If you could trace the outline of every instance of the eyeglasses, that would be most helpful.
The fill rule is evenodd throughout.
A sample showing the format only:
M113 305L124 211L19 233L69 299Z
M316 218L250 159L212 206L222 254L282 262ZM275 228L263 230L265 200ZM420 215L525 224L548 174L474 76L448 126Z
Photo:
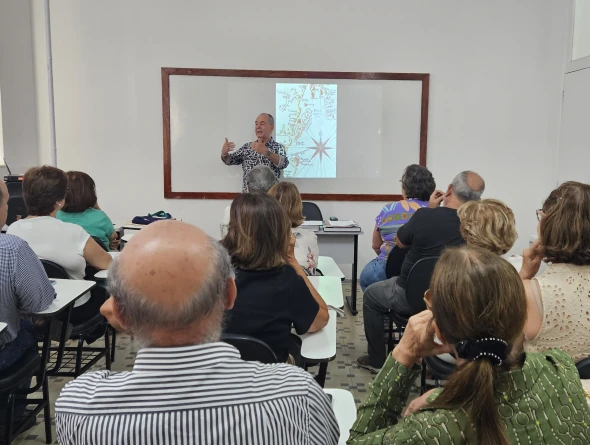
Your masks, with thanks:
M432 296L430 290L431 289L429 289L425 291L423 300L428 310L432 310L432 306L431 302Z
M536 212L536 214L538 221L541 221L542 217L543 219L544 213L542 209L537 209Z

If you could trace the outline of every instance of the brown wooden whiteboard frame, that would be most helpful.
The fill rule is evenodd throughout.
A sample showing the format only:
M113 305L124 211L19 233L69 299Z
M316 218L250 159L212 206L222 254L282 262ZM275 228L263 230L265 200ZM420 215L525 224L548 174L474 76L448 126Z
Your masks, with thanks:
M162 67L161 72L162 92L163 134L164 175L164 198L169 199L232 199L240 193L232 192L176 192L172 190L171 142L170 119L170 76L176 75L191 76L249 77L260 78L291 78L314 79L388 80L411 81L420 81L422 86L419 158L419 165L426 166L427 151L428 118L429 96L429 84L430 74L424 73L389 73L292 71L215 69L187 68L172 68ZM393 201L402 199L401 195L377 194L337 194L302 193L303 200L353 201Z

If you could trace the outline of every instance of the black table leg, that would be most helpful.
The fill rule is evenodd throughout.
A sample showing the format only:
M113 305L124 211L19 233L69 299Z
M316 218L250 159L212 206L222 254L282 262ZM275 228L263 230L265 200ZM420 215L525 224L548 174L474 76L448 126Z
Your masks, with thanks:
M315 378L316 382L323 388L324 388L327 372L328 362L323 362L319 364L319 369L318 373Z
M352 280L351 297L346 299L348 303L351 310L352 315L357 315L358 313L356 306L357 288L357 278L358 256L358 235L354 235L353 238L354 239L353 244L354 248L352 270Z

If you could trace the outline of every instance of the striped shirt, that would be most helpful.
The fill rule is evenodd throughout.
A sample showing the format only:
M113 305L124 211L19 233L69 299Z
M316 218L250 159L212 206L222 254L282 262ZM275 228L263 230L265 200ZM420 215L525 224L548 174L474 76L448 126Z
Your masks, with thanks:
M146 348L139 351L132 371L115 373L107 371L94 372L82 375L65 387L56 402L56 428L59 443L63 445L84 444L116 445L215 444L337 444L339 436L339 429L328 397L307 372L286 364L263 365L257 362L242 362L238 350L224 343L212 343L203 345L167 348Z

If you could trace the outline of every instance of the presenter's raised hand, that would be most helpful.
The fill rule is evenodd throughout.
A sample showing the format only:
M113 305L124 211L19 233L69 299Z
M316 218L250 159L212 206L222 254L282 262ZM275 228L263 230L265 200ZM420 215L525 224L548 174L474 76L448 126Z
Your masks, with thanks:
M235 149L235 145L233 142L229 142L227 138L225 138L225 141L222 148L222 156L226 156L230 153L228 152L231 151Z
M257 141L251 143L251 149L258 153L262 155L266 155L268 151L268 149L264 143Z

